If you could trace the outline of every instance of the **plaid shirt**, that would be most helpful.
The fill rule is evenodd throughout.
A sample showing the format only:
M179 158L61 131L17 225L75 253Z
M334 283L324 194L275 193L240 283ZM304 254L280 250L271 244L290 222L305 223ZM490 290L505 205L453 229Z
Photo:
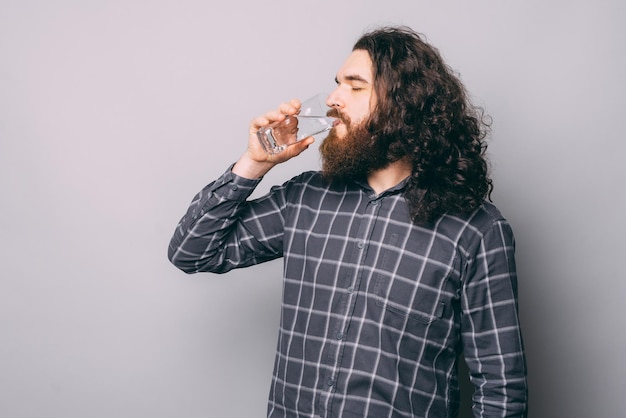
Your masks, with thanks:
M468 217L443 216L430 228L411 224L401 184L377 196L367 184L329 185L316 172L307 172L273 189L263 198L246 201L259 181L240 178L229 171L198 193L176 229L169 248L169 259L186 273L205 271L219 273L283 257L284 265L284 286L278 343L268 407L268 417L457 417L458 409L457 358L460 351L464 354L474 386L474 413L476 417L522 417L526 415L526 369L518 316L513 234L508 223L493 205L486 203Z

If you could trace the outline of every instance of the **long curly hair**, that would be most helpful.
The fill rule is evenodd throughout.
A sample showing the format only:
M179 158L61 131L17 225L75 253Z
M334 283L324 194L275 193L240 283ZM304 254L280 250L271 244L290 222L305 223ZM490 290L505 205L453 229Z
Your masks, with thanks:
M355 44L352 50L366 50L373 62L374 88L377 99L376 108L371 112L368 128L380 153L386 153L389 162L405 158L412 161L412 174L403 194L409 204L412 221L420 224L431 223L445 213L464 214L472 212L490 197L493 186L489 175L485 138L489 129L489 123L481 108L472 105L462 83L449 66L445 64L438 50L427 43L422 35L406 27L384 27L365 34Z

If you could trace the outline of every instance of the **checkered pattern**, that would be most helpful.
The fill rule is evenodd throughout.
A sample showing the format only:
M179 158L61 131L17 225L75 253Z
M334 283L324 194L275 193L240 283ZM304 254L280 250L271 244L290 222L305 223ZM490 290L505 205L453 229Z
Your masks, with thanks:
M442 216L431 229L410 223L408 207L402 195L403 183L377 196L366 184L328 185L316 172L307 172L271 190L264 198L246 201L259 181L240 178L229 171L201 191L194 199L176 229L169 248L169 259L184 272L222 272L284 257L284 287L278 344L268 407L268 417L456 417L458 411L457 356L462 350L475 385L474 412L476 417L522 417L526 415L526 368L518 319L513 235L510 226L493 205L486 203L468 217Z

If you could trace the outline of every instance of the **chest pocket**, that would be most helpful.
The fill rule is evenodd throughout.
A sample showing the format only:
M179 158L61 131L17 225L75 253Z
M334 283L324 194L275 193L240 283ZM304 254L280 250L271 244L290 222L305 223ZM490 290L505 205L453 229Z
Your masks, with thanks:
M390 238L381 255L379 267L376 272L374 283L374 294L377 305L393 315L398 315L416 323L430 324L441 318L446 310L446 302L451 294L447 288L448 277L452 269L451 264L439 261L436 256L440 255L442 250L421 244L398 246L398 235L394 234ZM425 252L424 247L429 250Z

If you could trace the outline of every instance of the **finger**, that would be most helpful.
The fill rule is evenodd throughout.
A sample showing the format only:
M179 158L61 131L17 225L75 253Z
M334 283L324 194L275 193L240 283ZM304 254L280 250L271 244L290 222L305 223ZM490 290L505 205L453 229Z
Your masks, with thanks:
M250 131L251 133L255 133L260 129L270 124L270 122L266 117L262 116L254 119L250 122Z
M273 111L267 112L264 116L270 123L277 122L279 122L285 119L285 113L280 110L275 110Z
M285 103L282 103L279 108L280 112L286 115L293 115L298 113L300 109L301 105L299 100L295 99L294 99L289 102Z
M293 157L298 155L307 149L308 149L311 144L315 141L314 137L310 136L292 145L285 150L285 152L289 152L290 153L290 157Z
M250 132L257 132L261 128L269 125L276 122L280 122L285 119L285 114L277 111L271 111L262 116L260 116L252 120L250 124Z

